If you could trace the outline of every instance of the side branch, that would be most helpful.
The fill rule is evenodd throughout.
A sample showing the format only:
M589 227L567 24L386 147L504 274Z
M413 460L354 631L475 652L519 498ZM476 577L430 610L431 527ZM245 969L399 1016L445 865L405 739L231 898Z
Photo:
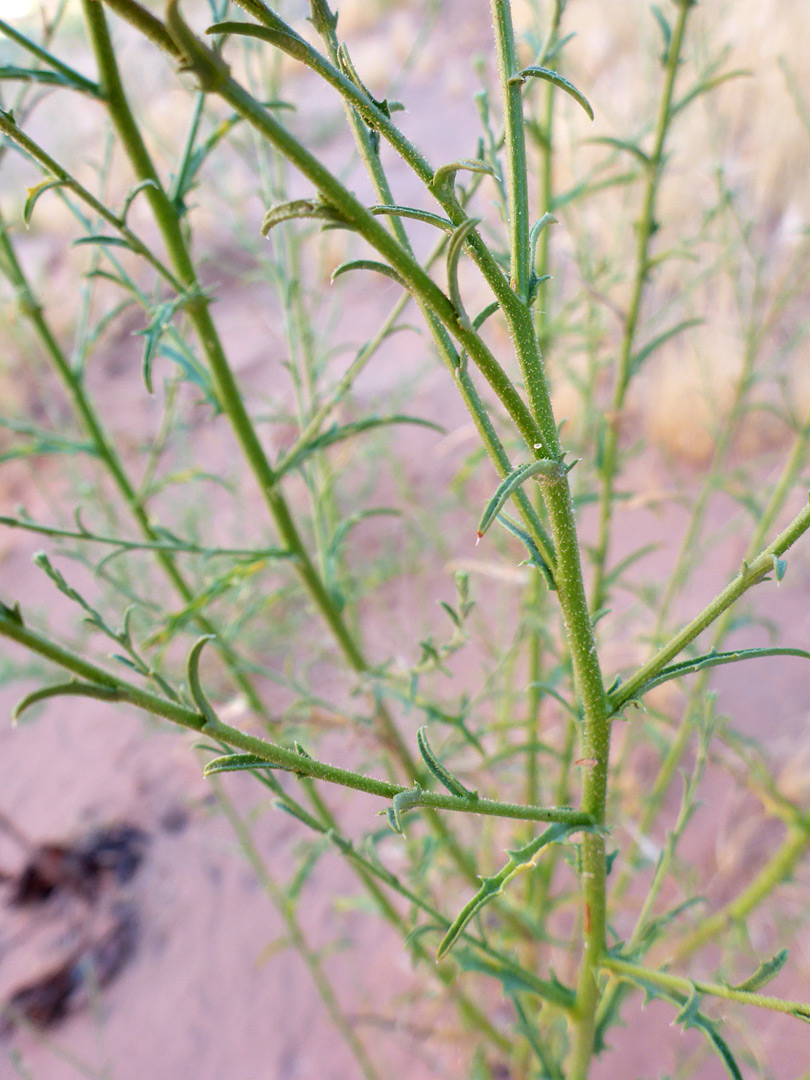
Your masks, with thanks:
M0 636L9 639L65 668L80 680L53 689L52 697L57 693L80 694L129 704L200 734L214 738L238 750L255 756L272 767L347 787L390 800L402 795L409 795L408 809L422 807L517 819L566 824L570 826L589 826L593 822L589 815L570 808L548 808L507 803L483 798L467 798L421 790L417 793L404 786L370 777L304 756L297 752L227 725L180 702L169 700L126 681L81 657L25 625L18 610L0 603ZM32 700L40 700L44 693L38 691L18 707L18 713Z

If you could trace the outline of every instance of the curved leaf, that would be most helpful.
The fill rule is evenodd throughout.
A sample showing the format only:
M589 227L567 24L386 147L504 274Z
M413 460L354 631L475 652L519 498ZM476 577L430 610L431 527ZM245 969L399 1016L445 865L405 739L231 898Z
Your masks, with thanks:
M125 224L129 210L134 200L140 192L147 188L152 188L160 191L158 183L152 178L146 178L133 187L126 197L123 206L120 216L121 221Z
M508 474L501 482L485 509L478 526L477 537L479 541L497 517L501 509L513 492L532 476L540 474L548 476L561 475L561 470L565 470L565 466L550 459L539 459L518 467Z
M206 764L203 770L203 776L207 777L219 773L244 770L253 770L258 768L270 769L279 767L258 756L246 753L244 754L231 754L218 757L213 759Z
M452 233L454 227L452 222L446 217L416 208L385 204L376 204L369 208L371 213L375 215L384 215L397 216L422 221Z
M629 140L624 140L612 137L595 137L587 140L588 143L595 145L603 145L626 152L637 158L641 164L648 168L651 164L651 161L648 155L635 143Z
M500 180L500 176L490 164L480 159L461 159L442 166L436 170L430 184L432 190L438 192L447 192L451 194L456 174L459 170L492 175L496 180Z
M756 971L748 978L733 988L738 990L753 992L757 991L775 978L781 971L787 961L789 953L786 947L769 960L762 962Z
M209 634L203 636L195 643L190 652L187 663L187 676L189 688L193 702L204 717L206 722L215 725L219 722L217 717L202 688L199 675L199 665L201 653L207 642L213 639L214 635Z
M276 475L280 477L291 469L300 467L312 454L344 440L376 428L393 424L411 424L426 427L444 434L445 429L440 425L422 418L401 414L385 417L371 417L341 426L335 425L296 448L287 456L282 459L278 465Z
M529 66L521 71L514 81L522 82L529 77L545 80L565 92L578 102L592 121L594 120L594 112L588 100L576 86L553 69L535 66Z
M75 679L67 682L38 689L25 696L15 707L12 714L12 719L15 724L27 709L38 702L59 696L77 696L88 697L108 701L117 700L119 696L118 690L113 686L107 686L103 684L87 683Z
M98 244L103 246L120 247L126 248L132 250L131 246L128 241L120 237L105 235L92 235L80 238L72 242L73 247L91 244Z
M793 656L810 660L810 652L801 649L785 647L747 648L728 652L719 652L713 651L704 655L666 667L634 691L633 697L639 697L665 682L712 667L725 665L753 658L776 656ZM613 695L618 701L623 703L619 686Z
M298 199L279 204L266 212L260 230L262 236L267 237L272 228L282 222L300 218L315 218L324 219L329 222L345 226L349 225L336 209L328 204L316 199Z
M394 269L387 264L372 260L365 259L349 260L341 264L332 272L331 281L334 282L337 278L345 273L356 270L363 269L370 270L384 275L395 281L404 288L408 288L407 284Z
M558 223L558 219L549 212L545 212L540 219L533 224L529 233L529 246L531 262L534 263L537 242L544 229L549 225Z
M30 225L31 218L35 205L42 194L51 189L59 187L69 186L67 181L51 178L45 180L34 186L27 189L27 198L23 210L23 219L25 224Z
M7 79L67 88L76 90L97 98L103 98L102 89L96 84L78 75L73 76L56 71L41 69L31 69L19 67L12 65L1 65L0 70L0 80Z
M448 289L454 306L461 317L471 327L459 291L457 275L459 259L469 235L480 222L480 218L469 218L455 228L448 244L447 259L447 273Z
M262 40L275 46L295 57L300 58L308 53L309 47L305 40L290 32L291 28L263 5L263 17L269 20L277 21L277 28L272 28L251 23L226 21L214 24L206 29L206 35L240 35Z
M478 792L469 789L447 770L445 766L440 762L431 749L426 736L426 726L422 726L417 733L417 746L424 761L429 770L434 776L451 794L463 798L478 799Z

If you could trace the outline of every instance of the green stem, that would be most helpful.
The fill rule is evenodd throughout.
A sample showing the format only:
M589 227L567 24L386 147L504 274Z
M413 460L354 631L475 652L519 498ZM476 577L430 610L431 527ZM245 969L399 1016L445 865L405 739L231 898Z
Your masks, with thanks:
M810 829L805 825L800 828L792 828L774 855L759 873L740 894L713 914L703 919L698 927L679 943L674 953L676 959L683 959L707 943L715 941L733 923L741 923L784 881L793 873L810 846Z
M183 294L185 290L179 280L160 260L155 257L150 249L125 223L121 218L112 212L18 127L12 116L0 108L0 134L5 135L65 188L71 191L126 240L133 251L142 258L179 294Z
M774 568L774 558L783 555L810 527L810 506L806 506L774 541L749 563L745 562L739 574L704 610L687 624L625 683L611 695L611 702L615 713L631 701L649 679L655 675L705 629L716 620L748 590L762 581Z
M177 701L169 700L121 679L25 626L13 610L0 605L0 636L8 638L50 660L84 680L85 684L66 684L60 691L125 702L191 730L218 739L239 750L256 756L282 769L358 790L387 799L413 790L391 782L374 779L309 758L271 742L246 733L210 718ZM477 813L491 816L579 825L591 825L592 819L588 814L568 808L525 807L521 805L480 798L464 798L421 790L408 806Z
M543 496L557 553L556 585L573 669L575 689L582 705L584 721L581 736L582 757L591 764L585 769L581 807L600 827L605 824L610 738L609 705L603 682L584 586L572 496L566 474L559 481L543 483ZM570 1065L570 1080L584 1080L594 1051L595 1019L599 996L597 970L606 946L606 868L604 834L598 832L584 835L581 844L581 879L583 914L583 947L576 995L574 1047ZM505 311L533 411L542 434L543 453L560 462L563 458L531 311L516 295ZM514 62L514 39L508 2L493 3L499 49L505 120L508 173L526 168L524 125L515 123L512 73L503 65ZM517 238L517 248L512 251L513 258L529 258L518 237L524 227L516 224L513 240ZM513 189L512 196L522 199L523 195Z
M529 217L528 176L523 113L523 100L511 10L510 0L491 0L491 5L497 52L501 98L504 110L503 120L505 145L510 149L507 155L507 181L510 248L510 286L523 301L527 300L532 267L529 246Z
M132 541L117 537L105 536L85 531L68 530L44 525L23 519L19 519L0 515L0 525L56 538L71 539L86 543L97 543L116 547L124 551L154 551L178 554L196 554L209 558L217 556L228 556L240 558L285 558L288 553L278 548L245 548L207 547L183 541Z
M632 374L632 360L642 303L650 272L650 244L658 226L655 218L658 191L665 160L665 145L672 119L672 103L676 77L679 66L691 4L680 4L668 49L664 84L659 102L653 148L646 165L646 183L637 229L635 273L629 307L626 314L604 444L599 512L599 530L594 556L594 579L591 605L594 612L604 607L607 598L606 573L612 518L615 499L615 483L619 467L619 424Z
M454 1004L473 1032L483 1034L491 1044L503 1052L509 1052L512 1045L510 1040L496 1028L481 1010L458 987L452 965L438 962L417 937L408 944L417 959L427 964L429 969L441 982ZM400 933L404 940L408 937L413 929L387 897L383 889L360 858L349 858L349 864L376 905L382 917ZM339 843L345 846L349 842L341 835L338 823L313 783L307 779L302 782L317 813L324 830L340 838Z
M285 547L290 551L304 587L329 628L348 663L355 672L366 673L369 666L308 555L244 404L208 308L208 302L198 284L176 209L164 190L129 107L120 77L102 6L95 0L83 0L85 16L106 96L109 114L138 179L152 181L145 191L176 273L194 299L190 301L187 310L208 362L222 406L274 520ZM376 712L385 738L412 772L414 762L403 743L390 716L381 708Z
M4 269L16 291L21 308L32 324L72 401L74 409L92 441L96 454L102 462L143 534L148 540L162 569L184 603L191 604L195 593L178 569L173 558L174 550L161 541L113 443L109 438L79 374L71 366L46 320L41 306L34 296L8 236L7 227L0 216L0 253ZM215 626L205 615L197 613L194 620L201 633L213 635L218 650L235 683L244 694L251 708L261 715L266 715L266 709L252 682L241 668L239 657ZM65 535L65 531L50 529L47 533ZM121 547L144 547L148 545L125 545Z
M737 989L724 984L690 979L651 969L611 957L605 957L601 965L602 969L629 980L652 984L679 996L685 995L687 999L696 991L703 994L784 1013L802 1018L810 1018L810 1005L801 1002L782 999L749 991Z
M12 40L45 64L52 70L64 75L78 89L82 90L92 96L99 98L103 96L101 87L61 61L51 53L39 46L4 20L0 19L0 33Z
M307 967L319 994L335 1026L352 1053L366 1080L380 1080L380 1075L374 1067L363 1044L356 1034L350 1021L341 1007L316 952L310 946L295 912L295 908L286 891L272 876L254 841L247 824L237 812L235 806L219 784L214 784L218 801L258 882L262 886L284 922L291 943Z

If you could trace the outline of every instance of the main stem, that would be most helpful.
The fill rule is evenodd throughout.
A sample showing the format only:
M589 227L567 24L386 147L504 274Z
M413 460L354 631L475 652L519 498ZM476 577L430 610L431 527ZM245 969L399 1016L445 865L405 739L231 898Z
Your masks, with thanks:
M597 611L604 606L607 598L606 572L617 474L619 469L619 423L632 373L632 362L643 297L650 273L650 244L658 226L655 219L658 190L665 159L664 148L671 121L674 89L691 3L678 0L679 10L667 53L665 78L656 121L653 150L646 163L647 177L642 206L637 226L637 239L633 288L625 320L612 401L608 417L603 458L598 537L594 558L594 583L592 593L592 610Z
M555 579L573 669L575 688L583 709L581 752L586 763L581 808L599 827L605 824L610 739L609 706L604 687L584 586L572 496L567 474L561 469L561 476L544 482L543 494L558 558ZM509 208L513 300L505 309L533 412L543 435L543 453L562 463L563 457L533 318L520 286L531 271L528 243L528 204L525 135L514 38L509 0L492 0L504 112L505 142L510 201ZM595 1019L599 996L597 976L606 945L606 869L604 836L600 831L583 835L581 846L581 887L583 922L583 949L578 979L569 1080L585 1080L594 1048Z

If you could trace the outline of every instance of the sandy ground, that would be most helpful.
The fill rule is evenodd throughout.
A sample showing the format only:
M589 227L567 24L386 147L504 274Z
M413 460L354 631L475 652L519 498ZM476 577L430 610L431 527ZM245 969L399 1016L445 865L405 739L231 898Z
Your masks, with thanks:
M76 993L70 1015L48 1032L18 1029L0 1046L0 1079L67 1080L83 1076L123 1080L355 1080L358 1069L331 1021L300 957L288 944L284 922L237 847L233 830L219 810L191 738L97 702L61 699L16 728L0 727L0 808L32 844L78 842L93 828L129 823L148 834L142 861L128 882L106 874L92 903L64 888L41 907L0 908L0 1000L98 940L127 911L132 953L109 984ZM382 1076L418 1080L468 1076L469 1049L412 969L396 935L352 901L356 886L337 854L321 857L298 910L303 927ZM722 706L743 732L762 737L781 763L804 776L810 684L799 661L771 660L765 677L755 665L720 673L715 682ZM423 127L418 134L431 158L469 156L468 56L486 43L486 19L465 19L466 5L451 3L442 14L445 35L453 23L460 46L446 65L435 45L415 69L413 102L428 102L439 70L443 79L442 124ZM758 826L746 832L745 804L719 782L686 841L689 857L710 871L710 901L720 902L733 881L763 860L775 834ZM655 1003L642 1012L636 1003L624 1010L627 1026L610 1037L620 1051L594 1067L595 1080L664 1077L697 1050L699 1036L671 1028L672 1009ZM443 452L430 454L436 443L415 438L405 469L416 491L452 474L464 454L466 423L443 372L421 378L411 411L442 419L450 431ZM271 874L282 880L302 832L296 821L267 808L262 790L248 776L235 776L224 785L240 814L252 814L254 836ZM650 538L663 546L644 567L651 576L664 571L676 551L682 512L653 513L643 502L667 481L659 465L646 461L632 477L640 497L614 554ZM57 624L68 614L29 559L42 543L9 533L0 537L0 589L33 611L48 605ZM810 1070L810 1037L798 1021L758 1017L753 1045L770 1070L745 1075L797 1080ZM793 556L784 585L760 597L760 608L792 644L810 641L810 559L804 549ZM134 432L155 422L155 411L138 391L140 373L115 353L99 369L96 388L118 430ZM396 642L392 627L420 626L427 602L403 575L384 588L385 619L369 611L368 635L382 656ZM772 988L782 996L810 999L810 936L802 921L807 895L805 872L781 893L795 925L790 970ZM2 495L8 509L21 501L35 518L47 517L47 498L61 483L59 475L4 469ZM701 572L688 601L694 611L722 585L740 562L742 540L733 539L718 547ZM412 348L401 334L357 391L372 400L413 358ZM361 35L354 63L382 81L379 49L360 5L348 11L344 32ZM261 300L258 290L228 294L215 313L221 325L240 328ZM333 796L350 831L359 834L377 811L365 798ZM261 340L246 341L237 366L240 377L257 386L266 378ZM756 956L770 955L784 943L782 925L765 914L754 920ZM203 460L230 453L229 436L200 424L191 437ZM20 840L0 835L0 872L15 876L30 853ZM358 339L392 300L385 287L369 291L356 328ZM409 5L393 5L400 36L415 27ZM490 993L489 1004L494 1021L509 1024L509 1010ZM695 1066L694 1076L707 1080L723 1075L718 1062ZM457 558L476 558L472 534L453 548ZM600 54L597 31L585 36L583 60ZM7 716L20 690L4 690L0 705ZM435 566L437 598L446 585L445 567ZM586 512L581 523L586 539L594 524ZM13 663L28 662L10 649ZM720 507L717 526L729 511Z

